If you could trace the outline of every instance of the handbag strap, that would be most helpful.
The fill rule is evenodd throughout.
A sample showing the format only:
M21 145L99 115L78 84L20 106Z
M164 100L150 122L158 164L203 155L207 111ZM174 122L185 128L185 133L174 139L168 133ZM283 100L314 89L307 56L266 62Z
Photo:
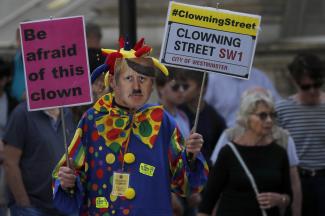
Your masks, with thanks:
M232 142L229 142L228 144L234 153L236 157L240 163L244 170L249 180L256 195L256 197L259 193L255 180L253 176L243 160L240 154L235 146ZM263 216L267 216L267 214L265 210L260 208Z

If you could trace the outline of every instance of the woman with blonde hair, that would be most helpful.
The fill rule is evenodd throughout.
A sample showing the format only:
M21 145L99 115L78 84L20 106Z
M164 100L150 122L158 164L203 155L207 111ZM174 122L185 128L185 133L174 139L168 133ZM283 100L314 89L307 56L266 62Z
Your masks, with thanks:
M285 149L277 144L272 133L274 126L275 113L273 100L265 92L259 91L246 91L242 98L238 115L237 122L243 129L225 146L221 150L215 165L211 171L199 211L200 216L210 215L216 203L219 202L216 216L256 216L260 215L267 216L289 215L289 211L286 211L291 199L291 192L288 157Z

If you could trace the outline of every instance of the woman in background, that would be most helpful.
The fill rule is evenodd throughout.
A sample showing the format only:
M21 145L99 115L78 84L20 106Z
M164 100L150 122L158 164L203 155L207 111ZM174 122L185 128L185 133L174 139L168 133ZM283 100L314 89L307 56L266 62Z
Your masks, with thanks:
M243 94L238 115L237 123L246 129L242 132L233 138L232 143L239 153L254 179L257 187L258 193L256 194L246 173L238 159L229 145L224 146L219 154L217 161L211 172L202 202L199 208L199 216L203 216L210 215L216 203L219 201L216 216L256 216L261 215L264 210L268 216L277 216L285 212L288 216L290 211L285 211L291 200L291 189L289 171L289 165L286 152L283 147L277 145L272 135L272 131L275 117L273 100L265 94L257 91L253 92L248 91Z

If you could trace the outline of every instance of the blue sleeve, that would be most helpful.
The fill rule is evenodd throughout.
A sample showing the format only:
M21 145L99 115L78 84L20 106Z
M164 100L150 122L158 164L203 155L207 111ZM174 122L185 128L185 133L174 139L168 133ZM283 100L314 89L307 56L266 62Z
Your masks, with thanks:
M76 182L76 186L73 190L69 191L65 191L61 188L59 179L56 179L55 182L53 194L54 194L53 199L53 204L55 208L59 209L59 211L65 214L70 214L74 213L79 212L80 209L82 204L83 196L83 188L79 177L77 177Z

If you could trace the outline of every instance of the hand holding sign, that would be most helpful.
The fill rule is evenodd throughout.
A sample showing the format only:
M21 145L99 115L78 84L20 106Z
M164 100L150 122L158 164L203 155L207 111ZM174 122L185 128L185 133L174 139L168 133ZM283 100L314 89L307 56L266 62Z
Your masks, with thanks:
M36 110L90 103L92 102L92 95L91 93L87 52L83 17L72 17L70 18L55 19L27 22L20 24L23 57L27 90L28 106L28 110ZM64 188L70 188L74 186L75 178L73 171L69 166L68 153L68 149L66 137L65 124L63 113L63 109L61 107L61 118L67 164L59 173ZM73 190L68 189L69 193L73 195Z

